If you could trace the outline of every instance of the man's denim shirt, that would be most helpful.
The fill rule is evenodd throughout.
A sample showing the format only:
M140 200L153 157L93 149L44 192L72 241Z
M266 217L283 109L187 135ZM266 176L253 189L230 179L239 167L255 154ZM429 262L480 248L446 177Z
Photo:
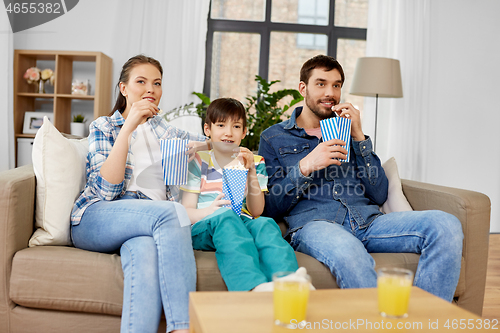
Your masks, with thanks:
M386 201L388 190L388 181L379 159L372 150L372 143L370 138L366 136L364 141L351 141L350 162L343 162L341 166L332 165L321 170L313 172L310 176L304 176L299 169L299 162L311 152L322 140L307 134L304 129L297 126L296 118L303 111L301 106L294 110L290 119L270 127L262 133L259 148L259 155L264 157L269 178L264 215L278 219L284 219L288 225L288 234L292 233L309 222L316 220L324 220L343 224L348 212L351 220L355 220L360 228L365 228L377 217L382 214L378 207Z

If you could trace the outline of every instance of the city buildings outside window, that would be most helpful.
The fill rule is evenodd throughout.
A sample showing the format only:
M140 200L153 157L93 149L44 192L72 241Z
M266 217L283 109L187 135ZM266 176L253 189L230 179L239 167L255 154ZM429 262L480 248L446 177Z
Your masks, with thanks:
M308 59L318 54L326 54L337 58L343 67L346 75L346 81L343 87L343 101L352 103L362 111L364 98L348 94L357 58L365 56L368 6L368 0L212 0L208 23L207 46L207 56L204 93L212 99L223 97L233 97L245 103L245 97L256 92L255 74L270 80L281 80L272 89L298 88L300 67Z

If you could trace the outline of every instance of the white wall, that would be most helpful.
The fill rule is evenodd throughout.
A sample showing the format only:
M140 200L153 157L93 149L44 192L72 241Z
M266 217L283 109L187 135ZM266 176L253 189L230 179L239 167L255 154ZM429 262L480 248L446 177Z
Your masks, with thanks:
M114 22L115 9L119 4L118 0L87 0L81 1L70 11L56 19L36 27L14 34L8 32L13 38L14 49L57 50L88 51L100 51L113 58L113 82L117 81L115 77L119 71L121 66L126 60L128 55L115 54L113 46L116 42L111 39L116 35L119 28L108 22ZM0 142L0 151L2 155L2 162L0 170L14 167L14 143L12 123L13 103L11 97L9 110L1 109L0 114L0 124L9 124L10 129L9 140ZM122 41L127 43L127 37L123 35ZM1 13L2 20L7 17L5 13ZM4 151L13 153L4 154Z
M500 103L498 98L500 90L500 64L498 56L500 52L500 21L497 17L500 13L500 1L494 0L439 0L431 3L431 11L432 15L430 48L431 52L431 93L430 100L431 116L428 132L428 145L427 149L429 156L425 181L437 184L478 191L489 196L492 203L491 232L500 232L500 157L498 143L498 129L500 122Z
M12 49L13 43L13 36L8 18L7 13L0 10L0 71L6 80L0 80L0 171L7 170L13 166L13 163L9 163L14 160L14 150L13 139L14 135L13 128L13 88L11 83L13 76L13 53L6 51Z

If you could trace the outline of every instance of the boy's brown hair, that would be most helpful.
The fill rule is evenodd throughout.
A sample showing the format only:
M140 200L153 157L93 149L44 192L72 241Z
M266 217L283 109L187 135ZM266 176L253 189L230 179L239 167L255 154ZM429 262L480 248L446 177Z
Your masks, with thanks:
M220 98L211 102L208 107L205 122L210 128L213 123L219 122L223 122L228 119L237 120L241 120L244 129L246 129L247 124L246 117L246 111L242 103L235 99L231 98Z

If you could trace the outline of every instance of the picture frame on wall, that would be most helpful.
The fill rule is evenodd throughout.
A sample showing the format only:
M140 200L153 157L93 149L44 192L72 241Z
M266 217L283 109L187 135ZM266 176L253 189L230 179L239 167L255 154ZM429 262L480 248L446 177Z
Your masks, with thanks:
M36 134L39 128L42 126L43 122L44 116L47 116L52 123L53 113L49 112L36 112L26 111L24 117L23 130L23 134Z

